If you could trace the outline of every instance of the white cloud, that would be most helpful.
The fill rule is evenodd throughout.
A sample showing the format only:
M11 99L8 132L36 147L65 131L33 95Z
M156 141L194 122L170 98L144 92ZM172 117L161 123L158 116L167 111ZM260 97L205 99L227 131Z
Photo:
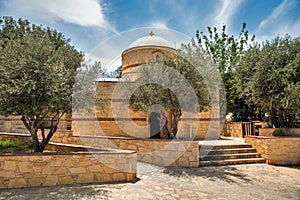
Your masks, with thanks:
M168 29L170 28L166 25L167 24L161 21L154 21L156 22L152 22L150 25L150 27L152 27L164 29Z
M83 26L91 26L106 27L107 25L104 14L103 15L103 10L100 4L95 0L63 0L65 1L57 0L51 0L45 9L46 9L54 15L62 19L67 22L77 24Z
M230 26L232 19L236 12L240 6L244 1L245 0L222 0L220 4L220 7L214 12L212 16L215 16L212 21L212 25L219 28L223 26L223 24Z
M291 0L284 0L267 18L261 22L258 29L260 30L269 25L277 22L277 20L293 6L295 2L294 0L290 1Z
M49 0L45 1L37 0L6 0L5 3L6 7L22 15L26 15L32 18L37 17L43 20L47 20L50 22L54 22L59 19L64 21L68 23L75 24L81 26L94 27L107 28L111 28L103 12L103 7L98 0Z
M264 41L273 37L279 36L283 36L286 34L288 34L294 37L299 37L300 35L300 17L294 18L296 19L290 18L290 13L294 11L292 10L294 9L297 2L296 0L284 0L280 5L273 10L271 14L262 21L255 32L256 32L258 36L257 39L259 41Z

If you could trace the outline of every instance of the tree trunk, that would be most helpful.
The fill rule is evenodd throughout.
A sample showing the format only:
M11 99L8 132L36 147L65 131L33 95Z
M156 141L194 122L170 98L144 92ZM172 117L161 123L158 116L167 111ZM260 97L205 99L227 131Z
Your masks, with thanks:
M170 108L167 108L166 111L166 121L167 119L166 123L168 131L170 134L172 131L172 123L173 119L172 121L173 116L172 118L173 115L172 112Z
M58 125L61 115L57 118L55 118L53 117L51 121L51 126L50 130L47 135L48 136L45 136L45 132L44 125L40 122L42 122L41 118L37 117L36 117L33 119L26 119L25 115L24 117L23 115L21 119L26 128L30 133L32 140L34 148L34 152L43 152L46 146L49 142L52 137L56 131L58 127ZM39 127L41 129L42 141L40 142L38 138L38 131Z
M161 121L165 124L163 124L162 133L163 138L171 139L176 138L176 137L178 130L178 125L181 114L181 112L175 111L170 111L170 112L167 118L163 113Z
M175 114L173 115L172 128L172 132L174 136L175 137L176 137L178 130L178 125L180 117L180 115L179 114Z
M276 128L281 128L286 126L287 124L287 119L286 114L283 108L279 108L279 109L272 108L271 111L271 113L269 119L269 126L273 127L274 126Z
M173 134L169 129L173 130L172 129L172 123L169 121L173 118L172 117L168 117L168 116L172 116L173 115L168 115L168 113L161 112L160 115L160 125L161 129L160 131L161 135L160 133L160 138L165 139L172 139L174 138ZM167 117L166 115L167 113Z
M42 152L40 149L40 143L38 139L37 133L38 129L33 127L32 127L30 131L31 136L33 143L34 148L34 152Z
M40 148L39 148L40 146L37 134L38 129L37 126L38 122L35 118L35 120L26 119L25 115L24 117L23 115L21 119L24 125L29 132L31 136L33 144L34 150L34 152L40 152Z
M277 120L277 110L274 108L272 108L270 113L269 120L269 126L277 128L279 128L279 124Z
M160 115L160 125L161 129L160 131L161 135L160 133L160 138L165 139L169 139L170 131L169 133L168 126L168 118L167 118L165 113L163 112L161 112Z
M285 113L283 109L284 108L279 108L278 111L278 115L277 120L280 128L285 127L286 121Z
M46 138L42 140L42 144L41 142L40 148L41 152L43 152L46 146L49 142L53 135L56 131L57 129L57 125L53 127L52 126Z

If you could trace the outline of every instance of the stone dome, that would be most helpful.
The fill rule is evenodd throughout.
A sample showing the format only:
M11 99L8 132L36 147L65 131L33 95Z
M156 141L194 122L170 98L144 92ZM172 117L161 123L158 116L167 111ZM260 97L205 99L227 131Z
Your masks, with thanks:
M149 35L138 39L131 44L128 49L134 48L137 47L153 46L160 47L174 48L172 44L168 41L160 37L156 36L155 36L153 32L150 32Z
M162 56L166 55L171 56L176 56L177 52L170 42L160 37L154 35L151 31L148 36L140 38L133 42L126 50L122 52L122 78L128 78L131 80L135 80L139 77L140 71L139 73L139 68L144 64L150 61L155 61L159 60Z

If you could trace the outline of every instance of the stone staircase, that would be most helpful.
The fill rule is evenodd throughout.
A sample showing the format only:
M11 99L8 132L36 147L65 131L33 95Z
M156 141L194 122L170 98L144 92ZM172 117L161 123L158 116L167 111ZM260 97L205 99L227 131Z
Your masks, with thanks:
M225 165L246 164L260 163L264 163L267 161L263 158L261 158L261 154L257 153L255 148L254 147L253 149L251 144L226 144L222 145L217 145L213 146L207 145L203 145L199 146L200 150L200 167L205 166L214 166Z

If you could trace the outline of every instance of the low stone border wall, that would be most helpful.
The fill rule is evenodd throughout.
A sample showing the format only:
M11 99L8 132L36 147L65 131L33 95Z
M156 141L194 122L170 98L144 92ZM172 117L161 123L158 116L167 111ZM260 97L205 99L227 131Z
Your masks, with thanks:
M18 133L23 134L29 134L29 132L25 127L22 121L21 120L21 116L4 116L0 115L0 132ZM66 130L71 127L70 126L71 122L69 118L68 120L64 115L60 120L59 125L58 123L58 128Z
M289 165L300 164L300 137L272 137L250 136L246 136L245 141L245 143L250 143L256 149L258 153L260 153L262 157L266 159L268 164L281 165Z
M280 128L260 128L259 131L259 136L273 137L271 136L273 136L273 132L278 129ZM288 128L287 130L286 128L287 134L287 135L291 136L295 136L300 137L300 128Z
M53 142L68 144L72 144L98 148L121 149L126 150L137 151L137 159L140 161L163 166L180 167L199 167L199 148L198 141L182 140L151 139L137 139L122 137L89 136L73 136L72 131L62 131L58 130L54 135L51 140Z
M199 167L199 146L197 141L187 141L161 140L121 140L111 139L110 144L111 144L109 148L119 148L123 149L136 151L138 155L138 160L141 161L154 164L163 166L178 167ZM97 138L94 139L97 140Z
M222 134L223 136L232 137L238 137L242 138L243 137L242 130L242 122L228 122L226 123L225 123L223 127Z
M129 182L136 179L136 153L129 151L107 150L101 150L103 151L91 152L48 153L34 154L1 154L0 159L0 188L15 188L26 187L47 186L71 184L92 183Z
M2 116L0 114L0 131L3 132L7 132L20 133L25 134L29 133L27 129L25 127L22 121L21 120L21 116L8 116L10 117Z
M90 136L70 136L70 133L65 132L67 136L65 136L61 133L57 135L52 141L61 143L65 143L81 145L92 147L101 148L119 149L136 151L138 155L138 160L144 162L163 166L178 167L199 167L199 148L198 141L182 140L151 139L137 139L121 137Z

